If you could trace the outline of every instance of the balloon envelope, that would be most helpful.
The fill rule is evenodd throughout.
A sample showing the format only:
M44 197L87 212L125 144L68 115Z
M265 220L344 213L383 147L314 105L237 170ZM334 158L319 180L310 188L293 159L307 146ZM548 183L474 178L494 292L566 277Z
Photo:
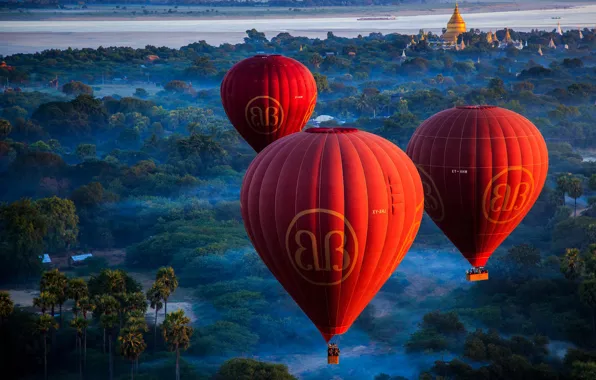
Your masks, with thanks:
M317 327L327 341L335 335L345 332L395 270L411 245L418 231L423 211L423 196L420 178L413 163L399 148L381 137L351 128L312 128L291 135L273 143L258 155L249 167L244 179L241 191L242 216L246 230L257 252L273 274Z
M525 217L539 196L546 179L548 168L548 154L545 141L536 127L523 116L508 110L492 106L462 106L443 111L426 120L415 132L408 145L407 152L419 169L425 192L425 211L474 267L484 266L490 256Z
M296 60L279 55L258 55L239 62L230 69L224 78L220 88L222 103L229 120L247 142L258 152L274 141L289 134L301 131L308 121L316 105L317 91L316 83L313 76L305 66Z

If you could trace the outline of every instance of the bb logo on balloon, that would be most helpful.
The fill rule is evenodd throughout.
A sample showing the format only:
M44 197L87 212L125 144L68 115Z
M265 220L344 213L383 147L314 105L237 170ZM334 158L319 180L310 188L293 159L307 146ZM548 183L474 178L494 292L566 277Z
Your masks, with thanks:
M249 101L245 108L245 117L247 123L253 131L259 134L268 135L278 131L284 120L284 112L282 107L278 100L268 96L257 96Z
M534 179L532 174L528 169L520 167L511 167L503 170L493 177L485 189L483 199L483 212L486 219L493 223L501 224L509 222L524 214L525 209L530 204L532 196L534 192ZM515 181L508 181L509 177L515 175Z
M298 213L291 222L286 233L286 250L293 267L303 279L312 284L324 286L336 285L344 281L352 272L356 264L358 256L358 240L353 228L344 215L335 211L326 209L309 209ZM300 227L309 225L308 221L314 218L320 220L319 229L315 231ZM333 226L326 230L322 226Z
M427 213L435 222L439 222L443 220L445 216L444 204L443 203L439 192L434 182L428 173L420 165L416 165L421 178L424 194L424 208Z
M310 118L312 115L316 106L316 102L317 96L315 95L311 100L309 107L303 119L302 123L305 125L307 124L310 119Z

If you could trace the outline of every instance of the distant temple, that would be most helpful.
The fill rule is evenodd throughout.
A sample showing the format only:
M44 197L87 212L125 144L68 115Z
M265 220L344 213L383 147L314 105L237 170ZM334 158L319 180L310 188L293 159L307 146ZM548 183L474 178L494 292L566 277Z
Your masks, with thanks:
M493 34L491 29L487 34L486 37L486 42L490 44L492 44L496 38Z
M552 38L551 37L549 44L549 48L556 49L556 46Z
M7 65L5 61L1 61L3 62L0 62L0 68L3 69L10 71L14 70L13 66Z
M513 40L511 36L510 32L508 28L506 28L506 33L504 37L499 43L499 48L504 49L510 46L513 46L519 50L522 50L524 47L523 41L519 40Z
M452 42L456 42L459 35L467 31L465 22L463 18L459 12L458 4L456 3L453 15L451 17L447 25L447 31L442 35L442 39L447 42L451 43Z

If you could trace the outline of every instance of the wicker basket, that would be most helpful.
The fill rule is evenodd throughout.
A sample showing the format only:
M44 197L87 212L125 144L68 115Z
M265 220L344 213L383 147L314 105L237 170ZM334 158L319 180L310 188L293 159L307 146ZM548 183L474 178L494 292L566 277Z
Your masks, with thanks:
M328 355L328 364L339 364L339 356L334 356Z
M466 279L471 282L478 281L488 280L489 279L488 272L484 272L486 273L472 274L468 273L466 276Z

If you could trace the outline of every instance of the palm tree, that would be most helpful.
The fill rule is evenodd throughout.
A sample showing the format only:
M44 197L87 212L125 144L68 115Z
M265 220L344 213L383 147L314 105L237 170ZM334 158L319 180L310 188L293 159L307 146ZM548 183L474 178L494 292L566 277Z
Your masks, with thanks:
M158 325L157 320L159 311L163 306L162 300L163 300L162 288L154 283L150 290L147 291L147 298L150 302L150 307L155 310L154 333L154 338L153 351L155 354L155 349L157 345L157 327Z
M142 333L137 331L131 330L125 328L121 330L120 336L117 338L120 343L120 352L123 357L125 357L131 361L131 379L134 379L134 373L135 363L138 359L141 354L146 348L146 344L144 341Z
M574 199L574 215L576 218L577 214L577 199L581 197L583 194L583 184L581 178L575 177L574 177L569 181L568 186L568 195L572 198Z
M123 271L117 270L109 270L109 269L105 271L106 279L106 287L107 293L113 296L118 302L119 306L117 309L119 321L119 326L122 327L122 322L126 300L126 281L125 276Z
M5 291L0 291L0 326L4 323L4 319L8 317L14 310L14 304L10 297L9 293Z
M117 314L119 307L118 301L112 296L108 295L103 295L101 296L96 296L94 300L94 304L98 314L100 317L100 321L106 315L110 316L115 315L116 319L118 318ZM111 319L106 319L106 324L102 323L104 340L103 349L105 354L106 331L109 324L108 322L111 322Z
M145 317L145 312L140 310L135 310L128 313L125 328L120 331L138 333L142 335L144 333L148 331L148 329ZM139 360L138 356L135 358L137 370L138 370L138 360ZM143 338L143 345L144 343L143 352L146 347L146 345Z
M75 319L71 320L70 324L76 331L76 336L77 338L76 345L79 355L79 374L81 380L83 376L82 367L83 360L82 351L82 342L84 333L88 325L88 321L82 317L76 317Z
M109 294L114 295L118 293L126 293L126 280L123 272L119 270L109 270L109 269L104 271L107 279L107 285L106 283L107 288Z
M180 349L184 350L188 348L190 344L190 338L193 333L193 328L187 325L190 323L190 319L184 315L184 311L181 309L166 315L163 325L163 334L164 340L168 343L170 351L176 351L176 380L180 379L179 363L180 353Z
M44 313L39 318L37 322L37 331L43 336L44 356L44 379L47 380L47 336L48 332L57 328L57 323L53 317Z
M128 293L125 298L124 310L127 314L138 311L144 316L147 310L147 298L143 292L136 292L132 293Z
M88 286L86 282L83 278L73 278L68 281L67 296L74 301L73 312L77 317L80 310L79 309L79 300L89 295Z
M40 284L40 291L42 292L47 291L54 294L56 298L56 302L59 306L60 320L60 326L63 320L62 309L64 302L68 299L67 295L68 281L66 275L58 271L58 269L53 269L53 270L44 272ZM54 305L52 305L52 316L54 316Z
M161 267L158 271L156 275L156 282L162 286L163 286L162 292L165 305L164 311L167 316L167 301L170 295L177 289L178 285L178 280L172 267Z
M39 296L33 299L33 305L41 309L42 314L44 314L56 304L56 297L53 293L47 292L41 292Z
M95 308L95 306L88 297L81 297L78 302L77 308L82 315L85 320L87 320L87 316L89 312L92 312ZM86 367L86 361L87 333L87 329L88 323L84 326L83 335L83 363Z
M112 310L108 312L105 309L100 319L101 324L104 330L108 332L108 343L109 365L109 379L112 380L113 378L113 367L112 344L112 335L113 329L118 322L117 308Z

